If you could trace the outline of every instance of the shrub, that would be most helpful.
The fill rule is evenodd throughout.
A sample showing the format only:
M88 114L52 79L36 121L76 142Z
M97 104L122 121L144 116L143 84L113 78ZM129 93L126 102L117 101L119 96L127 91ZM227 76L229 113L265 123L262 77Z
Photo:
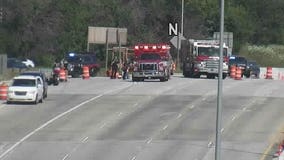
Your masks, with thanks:
M279 67L284 67L284 46L282 45L269 45L265 46L249 45L244 45L240 51L240 55L244 56L248 59L256 60L261 66L266 67L264 66Z

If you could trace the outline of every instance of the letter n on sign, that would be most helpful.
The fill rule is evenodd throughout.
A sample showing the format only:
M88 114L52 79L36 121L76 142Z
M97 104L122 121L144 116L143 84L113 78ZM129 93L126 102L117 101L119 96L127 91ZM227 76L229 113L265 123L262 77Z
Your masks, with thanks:
M178 23L174 23L174 25L171 23L169 23L169 36L173 36L171 35L177 36L178 34Z

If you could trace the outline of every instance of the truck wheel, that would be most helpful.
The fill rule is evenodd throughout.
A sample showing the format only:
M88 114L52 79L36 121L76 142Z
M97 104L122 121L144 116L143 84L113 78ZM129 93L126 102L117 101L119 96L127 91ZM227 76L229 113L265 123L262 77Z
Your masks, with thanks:
M91 68L89 72L90 72L90 76L93 77L95 77L97 74L97 72L95 68Z
M207 74L207 79L215 79L215 75L211 74Z
M36 105L38 102L38 95L36 95L35 101L32 103Z
M194 78L200 78L200 74L197 74L192 77Z
M162 82L165 82L166 80L166 78L162 77L164 78L160 78L161 83Z
M245 76L246 78L250 78L250 74L246 74Z

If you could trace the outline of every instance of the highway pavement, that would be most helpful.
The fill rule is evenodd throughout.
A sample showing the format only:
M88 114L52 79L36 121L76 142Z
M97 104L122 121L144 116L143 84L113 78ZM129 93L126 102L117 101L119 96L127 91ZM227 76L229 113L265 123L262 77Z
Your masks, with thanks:
M0 160L140 160L214 160L217 87L217 79L191 79L176 75L167 82L152 81L140 82L132 82L131 80L111 79L104 77L96 77L86 80L74 78L55 86L49 86L48 96L42 104L8 104L3 103L0 107ZM283 92L284 82L279 80L251 79L236 80L224 79L223 84L222 138L221 155L223 160L261 160L267 152L267 148L275 141L275 136L284 125L284 96Z

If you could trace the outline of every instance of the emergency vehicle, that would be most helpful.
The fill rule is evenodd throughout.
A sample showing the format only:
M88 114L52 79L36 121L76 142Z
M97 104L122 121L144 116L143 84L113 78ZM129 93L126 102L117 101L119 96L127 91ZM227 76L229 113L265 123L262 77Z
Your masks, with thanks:
M141 44L135 45L134 50L134 68L132 74L132 80L135 81L142 81L146 79L158 79L161 81L168 81L172 72L172 65L173 61L170 52L170 46L167 44L162 44Z
M64 60L62 60L64 64L64 66L68 71L68 75L70 75L75 78L78 77L83 74L83 66L87 66L89 68L89 72L90 76L95 77L100 68L100 66L97 62L96 54L91 52L82 52L80 53L70 52L66 54ZM65 60L66 62L66 63L64 62Z
M205 75L210 79L214 79L217 75L218 77L219 67L219 42L216 40L191 40L193 39L189 40L189 51L186 56L185 54L183 57L184 61L183 62L183 74L185 77L200 78L201 75ZM223 49L223 71L222 78L224 79L227 77L228 73L228 64L230 53L228 53L228 47L224 42Z

